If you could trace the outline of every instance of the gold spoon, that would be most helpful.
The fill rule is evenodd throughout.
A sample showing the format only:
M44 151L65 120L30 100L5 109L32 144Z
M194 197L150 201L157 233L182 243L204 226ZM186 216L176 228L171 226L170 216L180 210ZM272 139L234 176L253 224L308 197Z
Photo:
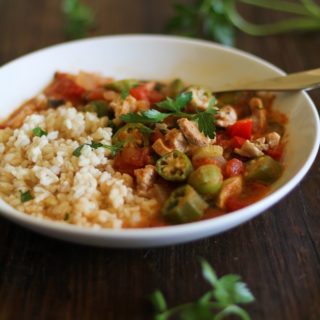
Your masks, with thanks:
M320 87L320 68L316 69L290 74L285 76L280 76L273 78L264 80L245 83L233 85L228 85L213 91L216 92L245 91L289 91L308 90Z

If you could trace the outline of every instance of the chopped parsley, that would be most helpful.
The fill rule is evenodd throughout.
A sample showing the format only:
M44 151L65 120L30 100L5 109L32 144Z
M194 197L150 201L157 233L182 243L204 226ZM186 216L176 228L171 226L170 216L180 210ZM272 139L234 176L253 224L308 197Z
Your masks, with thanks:
M82 148L83 148L85 144L83 144L78 147L73 151L73 155L77 157L80 157Z
M45 136L49 135L48 134L47 132L43 130L39 127L35 127L32 131L34 136L40 137Z
M20 199L22 203L28 202L29 201L33 199L33 197L30 192L31 191L27 191L25 192L19 191L20 193Z

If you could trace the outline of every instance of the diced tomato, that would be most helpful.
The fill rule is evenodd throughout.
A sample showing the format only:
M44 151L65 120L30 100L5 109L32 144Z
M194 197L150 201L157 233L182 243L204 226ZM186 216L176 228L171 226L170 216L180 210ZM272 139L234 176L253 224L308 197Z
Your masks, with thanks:
M148 91L145 87L146 86L141 85L137 87L135 87L130 89L130 94L135 98L138 100L148 100L147 90Z
M154 90L149 90L145 85L141 85L137 87L135 87L130 89L130 94L138 100L144 100L148 101L153 104L158 102L162 100L164 98L163 97L158 91Z
M226 134L222 133L217 133L216 136L216 144L219 145L225 149L229 148L232 142L232 141Z
M243 119L236 122L236 123L231 126L230 125L227 129L228 134L232 137L240 137L246 139L250 139L252 134L252 131L253 123L252 119Z
M225 169L225 176L227 177L231 177L241 175L244 171L245 168L243 162L235 157L227 162Z
M226 207L228 212L234 211L245 207L250 205L264 197L268 192L269 191L269 187L263 184L259 183L251 183L251 184L247 186L245 191L241 194L237 196L232 196L228 199L226 203Z
M0 129L5 129L7 127L5 125L1 125L0 123Z
M152 164L153 162L152 158L150 154L150 149L146 147L142 148L132 147L126 147L121 151L117 154L114 160L114 168L118 171L132 175L133 175L135 169L143 168L146 164Z
M148 94L148 98L150 102L150 103L154 104L160 102L160 101L164 99L163 98L162 93L161 95L158 91L154 90L150 90Z
M45 91L46 94L50 97L52 97L58 99L63 99L69 101L73 103L77 103L81 102L85 89L77 84L74 79L67 74L63 73L56 73L55 78L53 82Z
M278 161L282 158L284 146L280 144L276 147L272 149L267 150L266 153L266 154L270 156L274 159Z
M238 136L236 136L232 138L232 144L233 148L241 148L241 146L245 143L246 139L243 138Z

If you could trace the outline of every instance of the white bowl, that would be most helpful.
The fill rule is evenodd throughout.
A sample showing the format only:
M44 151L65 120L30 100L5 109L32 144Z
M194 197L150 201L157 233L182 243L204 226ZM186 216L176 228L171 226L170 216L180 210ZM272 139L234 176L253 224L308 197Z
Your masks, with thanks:
M266 62L249 54L208 42L191 40L176 37L133 35L95 38L58 45L24 56L0 68L1 107L0 112L1 119L13 112L21 103L40 92L51 79L55 71L76 72L80 70L98 72L118 78L165 79L179 77L190 83L201 84L213 88L221 84L266 78L284 74L281 70ZM301 181L315 159L319 145L319 121L316 109L310 98L303 91L298 93L282 94L277 97L274 107L285 113L289 119L288 129L289 141L286 149L284 174L273 187L273 192L262 200L245 208L226 215L208 220L181 225L148 229L96 230L43 220L21 213L0 200L1 216L42 234L74 242L92 245L111 247L153 247L181 243L217 234L232 228L258 215L281 199Z

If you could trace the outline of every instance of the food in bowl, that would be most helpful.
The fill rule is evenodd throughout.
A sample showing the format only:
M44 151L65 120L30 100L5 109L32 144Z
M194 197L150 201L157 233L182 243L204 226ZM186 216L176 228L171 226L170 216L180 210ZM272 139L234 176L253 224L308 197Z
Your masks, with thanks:
M53 80L39 95L25 103L0 125L0 196L13 207L30 215L66 223L96 228L117 228L150 227L190 222L218 216L244 207L264 197L270 190L271 185L281 176L283 170L282 157L285 144L285 131L286 117L281 113L272 109L274 95L258 92L241 92L215 95L207 88L185 84L179 78L169 82L130 79L118 80L84 72L75 75L57 72Z

